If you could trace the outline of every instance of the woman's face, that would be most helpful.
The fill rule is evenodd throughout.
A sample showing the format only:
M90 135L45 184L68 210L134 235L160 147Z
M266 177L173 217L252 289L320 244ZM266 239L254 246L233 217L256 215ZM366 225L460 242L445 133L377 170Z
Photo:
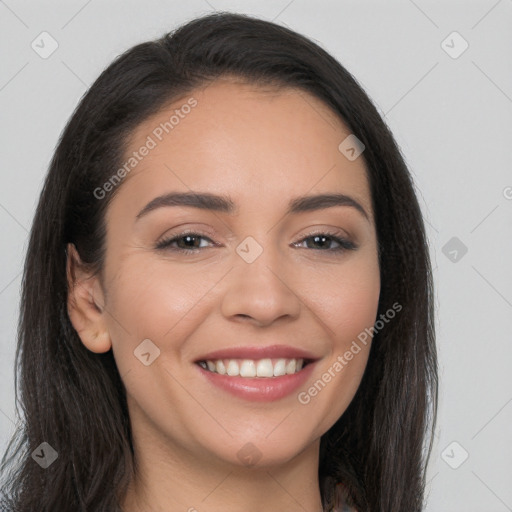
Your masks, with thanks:
M107 211L106 257L102 285L97 287L95 299L103 306L98 327L108 333L108 342L101 345L81 337L90 350L102 352L111 346L126 390L133 431L141 450L146 442L204 460L242 464L275 464L289 460L317 442L345 411L357 389L366 366L371 340L361 344L357 336L375 324L380 288L376 233L364 161L338 147L351 133L323 103L308 94L289 89L273 92L223 79L180 99L139 126L131 138L126 157L128 171ZM352 199L302 199L335 194L347 196ZM171 194L187 194L187 205L177 197L151 202ZM312 360L301 371L299 359Z

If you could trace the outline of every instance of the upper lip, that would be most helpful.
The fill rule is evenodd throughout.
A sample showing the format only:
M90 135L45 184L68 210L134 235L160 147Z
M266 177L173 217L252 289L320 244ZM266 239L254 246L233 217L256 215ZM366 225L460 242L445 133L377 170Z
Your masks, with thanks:
M197 358L195 362L223 359L246 359L257 360L269 358L274 358L301 359L314 361L320 359L310 352L296 347L283 345L273 345L271 346L241 346L223 349L207 353L202 356Z

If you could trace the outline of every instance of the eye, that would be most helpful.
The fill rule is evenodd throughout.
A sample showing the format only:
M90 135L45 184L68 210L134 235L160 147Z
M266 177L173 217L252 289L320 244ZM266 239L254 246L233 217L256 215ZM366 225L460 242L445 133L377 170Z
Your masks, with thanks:
M197 253L199 249L204 249L205 245L201 245L201 240L207 240L214 245L217 245L208 237L200 233L188 231L190 232L184 232L174 236L163 239L156 244L155 249L166 249L190 254L191 253ZM177 243L177 247L173 245Z
M342 252L346 250L354 250L358 248L354 243L338 235L338 233L326 232L319 232L315 233L311 233L299 242L294 244L296 247L305 242L306 244L306 248L318 250L325 252ZM332 248L332 243L336 244L336 246Z
M209 247L218 245L207 236L199 232L187 231L163 239L156 243L155 248L159 250L169 250L189 254L196 254L200 251ZM346 250L354 250L358 247L352 242L338 235L338 233L328 232L311 233L300 241L293 244L296 247L300 247L300 245L305 243L306 247L302 246L302 248L313 249L317 251L335 253L342 252ZM210 241L211 246L207 245Z

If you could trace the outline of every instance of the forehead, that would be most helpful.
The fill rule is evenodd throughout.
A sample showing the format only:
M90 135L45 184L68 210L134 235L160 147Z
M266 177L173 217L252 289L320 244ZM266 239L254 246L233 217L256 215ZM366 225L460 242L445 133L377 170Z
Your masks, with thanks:
M262 205L267 198L269 207L280 205L284 196L291 197L315 192L334 191L355 195L371 211L365 164L362 157L350 162L337 148L351 132L333 111L319 99L301 90L289 88L268 88L226 79L219 79L172 102L138 126L130 138L125 159L145 146L149 148L123 180L121 195L148 199L164 191L177 190L197 190L230 195L246 205Z

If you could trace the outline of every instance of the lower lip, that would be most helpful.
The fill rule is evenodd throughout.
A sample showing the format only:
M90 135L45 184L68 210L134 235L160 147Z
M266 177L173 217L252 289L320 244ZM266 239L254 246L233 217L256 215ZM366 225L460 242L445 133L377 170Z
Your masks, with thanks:
M298 372L293 374L276 377L256 378L247 378L236 376L232 376L222 375L205 369L198 365L196 365L201 372L211 383L235 396L246 400L258 402L270 402L278 400L291 394L299 388L309 377L313 371L314 361Z

